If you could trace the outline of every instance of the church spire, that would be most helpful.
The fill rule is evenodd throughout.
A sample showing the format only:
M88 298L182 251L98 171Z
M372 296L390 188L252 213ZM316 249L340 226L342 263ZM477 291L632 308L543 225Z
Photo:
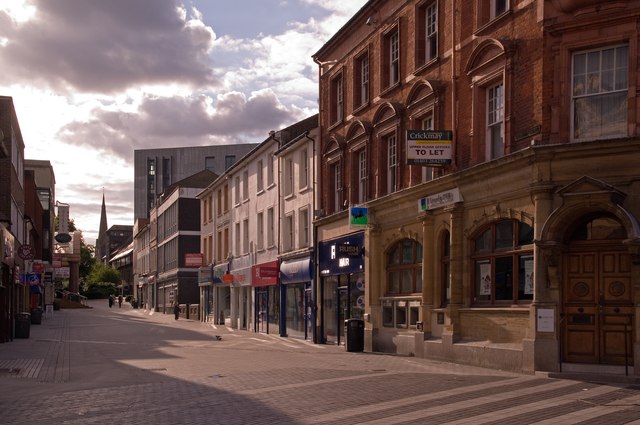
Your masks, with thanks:
M107 220L106 207L104 189L103 187L103 195L102 200L101 215L99 227L98 237L96 241L96 257L100 260L109 254L108 240L107 233Z

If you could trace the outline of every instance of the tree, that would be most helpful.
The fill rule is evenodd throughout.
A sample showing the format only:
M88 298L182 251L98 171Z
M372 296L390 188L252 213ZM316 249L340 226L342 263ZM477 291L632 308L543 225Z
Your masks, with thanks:
M117 286L120 282L121 278L120 273L114 268L94 260L92 268L86 279L84 279L82 290L85 295L90 298L103 298L111 294L117 293Z

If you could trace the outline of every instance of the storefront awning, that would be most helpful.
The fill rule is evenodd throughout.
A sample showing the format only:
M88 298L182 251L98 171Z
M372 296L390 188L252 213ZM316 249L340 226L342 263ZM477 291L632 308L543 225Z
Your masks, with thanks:
M311 258L303 258L305 259L287 260L283 261L280 266L280 280L282 284L285 284L311 281L313 276L313 263Z

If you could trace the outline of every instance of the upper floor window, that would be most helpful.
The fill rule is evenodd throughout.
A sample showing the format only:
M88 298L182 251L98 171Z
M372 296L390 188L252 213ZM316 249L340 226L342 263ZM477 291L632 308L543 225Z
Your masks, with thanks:
M387 56L384 62L386 64L385 83L385 87L391 87L400 82L400 41L398 28L396 28L384 37L385 51Z
M290 251L294 249L294 219L293 214L288 214L290 215L285 216L283 222L283 247L285 251Z
M221 215L223 210L222 211L223 206L222 191L221 189L218 189L217 194L217 215L219 216Z
M228 184L225 184L224 187L223 198L224 196L224 212L230 211L229 210L229 189Z
M433 111L431 111L420 120L421 125L421 129L426 130L434 130L434 126ZM422 182L431 181L435 176L435 168L428 166L422 166Z
M293 194L294 163L292 157L286 157L284 161L284 179L283 183L284 187L284 195L289 196Z
M225 158L225 170L229 169L235 162L236 160L236 156L234 155L226 155Z
M396 244L389 252L387 256L387 266L388 280L387 293L390 295L406 295L422 292L422 266L423 256L421 244L411 239L404 239Z
M267 245L270 247L275 245L274 234L275 236L275 225L274 208L269 208L267 211Z
M369 102L370 90L370 68L368 51L356 58L355 62L354 77L355 75L354 94L355 108L365 105Z
M248 191L249 185L249 175L248 170L244 170L243 173L243 179L242 184L243 182L243 188L242 192L243 200L247 200L249 197L249 189Z
M395 134L387 137L387 193L394 193L397 189L397 175L398 169L397 146L397 139Z
M256 169L257 175L257 191L259 192L263 191L264 187L263 175L264 171L263 168L264 168L262 160L258 160L257 163L257 171Z
M573 139L582 140L603 137L618 137L627 135L628 61L629 54L627 45L579 52L573 54L572 91Z
M473 241L473 258L475 279L474 302L483 303L490 303L528 301L533 299L533 228L527 224L516 220L500 220L490 225L478 236Z
M509 6L509 1L507 0L491 0L490 3L490 15L491 19L494 19L507 11Z
M505 151L504 146L504 87L502 82L487 88L487 142L488 152L487 157L493 159L503 156Z
M340 162L335 162L332 166L333 194L334 192L333 205L333 211L337 212L342 210L342 171Z
M343 120L344 114L344 102L343 85L343 81L342 74L340 74L331 81L331 124L339 123Z
M307 247L310 245L310 230L309 209L305 207L299 210L298 219L299 224L298 227L298 233L299 237L298 244L300 248Z
M510 0L476 0L476 8L477 12L476 19L476 26L478 30L482 30L491 24L495 20L506 14L510 9Z
M274 174L273 155L269 153L267 160L267 186L270 187L274 184Z
M264 213L260 211L257 215L257 242L256 240L257 248L258 250L262 250L264 247Z
M308 187L309 175L309 166L308 153L307 149L303 149L300 153L299 176L299 189L302 190Z
M357 153L358 163L358 181L357 192L358 190L357 202L361 204L367 201L367 165L366 150L362 149Z
M206 158L205 156L205 169L215 172L216 171L215 162L215 157L211 156L207 156Z
M234 250L236 257L239 257L241 252L241 248L240 243L241 239L240 238L240 223L238 222L239 223L235 223L235 231L234 242L235 248Z
M249 231L249 221L248 219L244 219L242 224L243 228L242 230L243 232L243 245L242 247L243 253L249 253L249 238L250 240Z
M435 59L438 55L438 15L437 0L425 2L417 11L416 28L416 68Z
M240 187L240 176L236 176L234 180L235 182L235 191L234 189L235 197L235 204L239 204L241 200Z

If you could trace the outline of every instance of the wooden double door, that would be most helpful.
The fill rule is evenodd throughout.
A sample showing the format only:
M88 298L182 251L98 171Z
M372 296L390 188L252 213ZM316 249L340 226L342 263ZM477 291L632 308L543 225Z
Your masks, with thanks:
M633 365L633 355L632 351L634 329L633 288L631 282L631 259L628 251L601 248L589 250L573 251L566 254L564 258L563 301L562 335L563 361L568 362L619 365Z

